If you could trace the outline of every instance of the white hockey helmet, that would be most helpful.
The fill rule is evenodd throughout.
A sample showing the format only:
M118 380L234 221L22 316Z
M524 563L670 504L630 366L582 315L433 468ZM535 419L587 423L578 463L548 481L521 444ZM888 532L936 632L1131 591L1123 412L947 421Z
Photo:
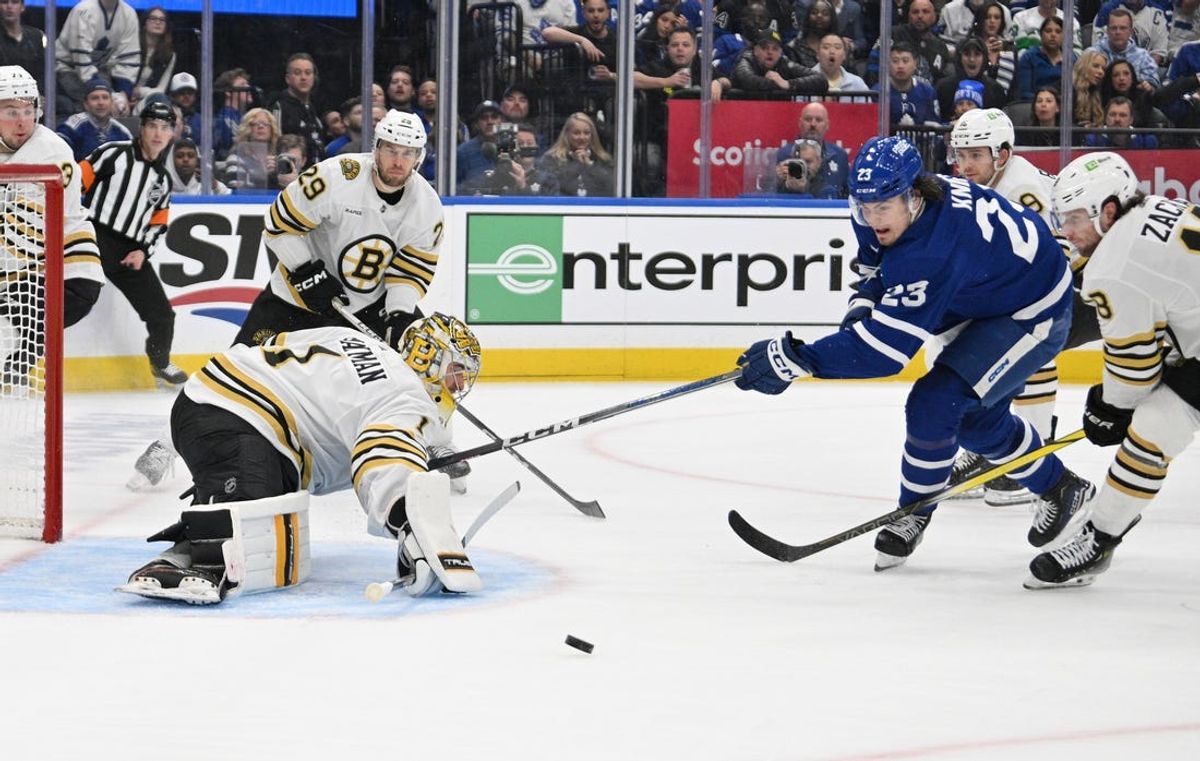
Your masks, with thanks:
M1124 158L1113 152L1097 152L1083 155L1070 162L1058 175L1053 185L1052 196L1053 221L1056 228L1061 229L1068 213L1078 210L1084 210L1098 232L1103 235L1099 222L1102 206L1113 198L1122 206L1135 197L1139 189L1137 177Z
M403 146L417 148L420 152L415 166L420 167L424 160L427 137L424 126L420 118L415 114L394 109L390 109L385 115L374 127L374 138L376 148L381 140Z
M991 149L993 160L998 160L1000 148L1011 148L1015 143L1015 131L1011 120L1004 111L994 108L987 109L972 109L959 117L950 135L951 157L954 158L954 150L966 148L987 147Z
M21 66L15 65L0 66L0 101L9 100L28 100L34 103L38 110L37 119L41 120L41 102L37 83L33 76Z
M480 372L481 352L479 342L466 324L457 318L441 313L434 313L412 323L404 334L399 351L406 364L421 378L428 393L438 407L443 423L447 422L460 400L471 390Z

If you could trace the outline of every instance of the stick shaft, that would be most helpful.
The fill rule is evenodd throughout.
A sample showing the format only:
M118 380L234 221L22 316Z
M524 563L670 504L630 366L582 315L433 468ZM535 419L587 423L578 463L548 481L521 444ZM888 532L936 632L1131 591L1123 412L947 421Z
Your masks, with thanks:
M742 374L739 368L719 375L695 381L647 396L615 405L577 417L563 420L545 427L531 430L512 437L498 440L431 461L429 467L433 470L451 463L469 459L513 447L614 417L618 415L734 380Z

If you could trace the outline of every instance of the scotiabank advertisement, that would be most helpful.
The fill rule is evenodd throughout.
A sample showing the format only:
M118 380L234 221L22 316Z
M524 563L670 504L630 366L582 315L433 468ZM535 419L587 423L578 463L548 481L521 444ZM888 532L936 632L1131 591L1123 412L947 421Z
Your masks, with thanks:
M1192 203L1200 203L1200 150L1114 150L1126 159L1139 179L1139 188L1146 193L1176 199L1184 199ZM1024 151L1020 154L1044 171L1054 174L1061 170L1058 150L1040 152ZM1094 151L1076 149L1071 152L1071 159Z
M779 148L794 142L798 135L800 114L807 102L735 100L712 103L711 169L710 176L712 197L723 198L774 189L774 154ZM668 100L667 193L669 197L698 197L700 154L700 100ZM829 112L830 128L824 139L837 143L847 151L851 162L862 143L877 134L878 118L875 104L823 102ZM754 178L769 178L769 187L755 187Z

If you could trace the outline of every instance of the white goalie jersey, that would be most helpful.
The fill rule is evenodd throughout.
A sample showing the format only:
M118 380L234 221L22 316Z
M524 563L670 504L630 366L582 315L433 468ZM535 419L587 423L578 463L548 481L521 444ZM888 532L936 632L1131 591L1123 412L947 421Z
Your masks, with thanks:
M101 265L94 227L82 202L82 183L79 168L67 143L55 132L42 125L35 125L34 134L13 154L0 153L0 163L29 165L46 164L59 166L64 179L63 206L64 279L81 278L103 283L105 279ZM41 241L13 241L15 249L25 250L31 246L41 249ZM12 225L5 229L20 230L20 225ZM35 216L44 214L39 205Z
M213 358L187 381L183 392L193 401L222 408L245 420L294 463L302 488L318 495L353 487L366 514L371 534L391 536L384 526L391 506L404 493L410 473L427 470L428 442L448 439L439 419L438 411L417 375L397 353L384 344L347 328L322 328L278 334L260 347L236 345Z
M1103 400L1120 408L1132 408L1155 388L1163 373L1164 347L1173 349L1167 361L1200 357L1200 209L1184 201L1149 195L1143 202L1120 218L1101 240L1084 269L1082 297L1096 309L1104 343Z
M305 170L279 194L266 214L265 229L268 247L280 260L269 284L274 294L293 305L306 307L288 281L287 272L311 261L323 261L331 274L338 278L354 312L379 300L386 293L385 310L412 312L426 292L435 272L443 227L443 209L435 190L415 171L406 182L401 200L391 205L381 198L373 183L374 165L372 154L355 154L327 159Z

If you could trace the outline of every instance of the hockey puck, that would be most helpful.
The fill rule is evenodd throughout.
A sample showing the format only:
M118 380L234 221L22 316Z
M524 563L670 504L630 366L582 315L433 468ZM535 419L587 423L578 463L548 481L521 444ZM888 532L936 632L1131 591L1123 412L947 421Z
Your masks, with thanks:
M578 638L571 635L567 635L565 642L567 645L589 654L593 652L594 644Z

